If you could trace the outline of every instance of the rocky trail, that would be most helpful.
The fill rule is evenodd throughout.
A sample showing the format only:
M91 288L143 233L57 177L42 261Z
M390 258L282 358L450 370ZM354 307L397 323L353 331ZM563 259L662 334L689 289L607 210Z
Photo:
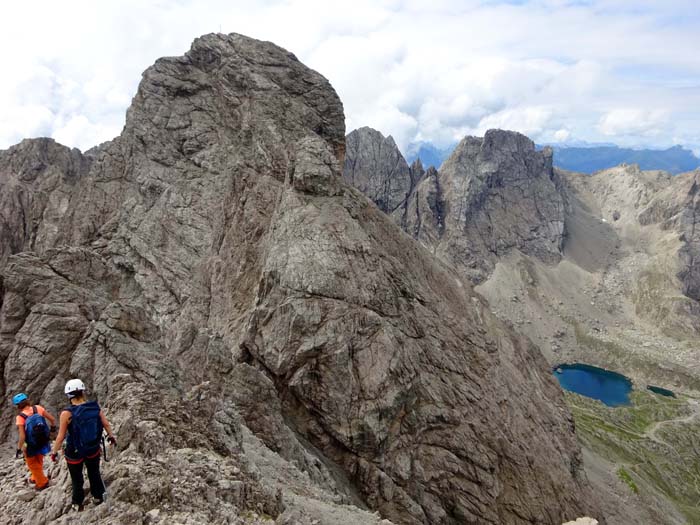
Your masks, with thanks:
M606 504L610 516L618 512L617 523L636 523L632 519L624 520L624 515L635 516L638 523L663 523L676 524L697 523L700 516L698 512L700 479L700 440L700 420L697 399L685 396L671 398L636 389L631 393L631 404L613 408L607 407L601 403L575 394L566 394L574 415L578 432L583 444L589 478L597 486L599 491L615 494ZM634 511L619 502L634 502Z
M688 404L693 408L693 412L686 416L655 422L643 433L643 436L666 446L673 451L673 447L661 438L657 437L657 431L662 427L679 423L684 424L690 423L696 420L700 420L700 403L696 400L688 400Z
M28 481L28 474L24 459L15 459L15 451L11 444L5 444L0 449L0 497L4 502L2 523L13 524L43 523L48 520L57 523L76 523L85 522L119 523L119 514L122 509L118 504L114 509L115 514L110 517L107 505L95 507L88 503L86 511L77 516L70 513L70 477L63 461L53 464L47 456L45 463L45 472L50 478L50 486L42 491L36 491ZM109 465L104 471L108 478Z

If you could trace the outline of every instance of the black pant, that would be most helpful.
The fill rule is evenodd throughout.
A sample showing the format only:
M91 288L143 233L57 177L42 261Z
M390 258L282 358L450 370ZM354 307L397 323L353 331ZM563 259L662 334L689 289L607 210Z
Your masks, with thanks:
M84 480L83 473L83 464L87 468L89 483L90 481L90 491L93 497L102 500L105 489L103 481L100 474L100 456L98 455L93 458L85 458L82 463L74 464L68 463L68 467L72 482L72 503L80 505L83 503L85 493L83 487Z

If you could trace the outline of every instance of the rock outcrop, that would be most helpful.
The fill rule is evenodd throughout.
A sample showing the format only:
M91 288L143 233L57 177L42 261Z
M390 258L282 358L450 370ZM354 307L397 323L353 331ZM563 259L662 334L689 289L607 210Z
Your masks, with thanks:
M395 198L395 205L389 209L379 204L380 209L389 213L403 229L472 281L480 282L489 276L497 261L512 251L517 250L549 263L560 261L565 232L564 223L565 203L558 187L559 181L553 170L551 150L536 151L534 143L519 133L490 129L483 138L465 137L437 172L432 166L425 173L419 160L411 169L413 186L402 202ZM387 185L390 179L385 164L373 152L379 148L381 134L363 127L347 136L358 144L353 149L353 158L363 159L361 183L346 160L344 178L378 203L373 187Z
M380 132L368 127L364 127L353 131L346 137L347 149L343 172L343 178L366 195L376 204L378 208L386 213L391 213L403 206L421 174L422 168L419 160L415 167L409 168L405 160L391 136L385 138Z
M696 302L700 302L700 224L700 198L698 194L700 186L700 170L680 175L670 180L665 177L667 184L659 189L658 193L653 193L654 197L646 208L639 213L639 221L641 225L646 225L658 223L662 230L679 232L678 240L682 243L678 253L679 270L677 276L682 284L681 288L683 295ZM695 308L694 314L700 314L700 309Z
M536 152L534 143L518 133L490 129L483 138L467 137L462 141L436 174L426 178L416 190L416 196L403 227L442 258L464 271L466 276L477 283L488 276L498 260L514 249L548 262L557 262L561 256L561 247L564 236L564 205L556 184L551 162L551 151Z
M381 518L361 509L366 506L397 523L558 523L597 511L582 470L570 414L541 354L530 343L497 320L467 282L407 236L371 202L341 179L345 150L343 106L329 83L280 47L233 34L201 36L185 56L161 59L145 72L121 136L84 156L40 138L0 153L2 196L25 215L7 214L0 228L1 254L0 365L3 371L2 396L21 390L55 411L63 405L62 384L71 376L86 380L114 423L122 448L105 471L112 502L110 517L99 507L84 513L87 522L256 523L266 515L280 523L378 523ZM429 170L425 179L438 181L433 207L467 184L461 195L476 202L502 177L501 164L517 166L519 178L535 172L547 178L547 158L533 151L526 164L493 152L496 139L522 150L524 140L493 134L479 146L471 143L444 178ZM66 520L65 472L56 472L56 483L21 512L10 490L0 489L0 508L18 524ZM541 252L556 244L557 220L549 218L535 234L516 230L511 239L542 237ZM447 208L446 230L465 221L462 213ZM11 471L2 471L4 488L18 482ZM486 158L488 170L469 163L473 154ZM10 420L0 422L0 436L10 438Z
M4 266L11 254L27 250L45 250L62 241L62 232L58 228L64 215L68 212L71 196L78 181L90 170L91 158L83 155L76 149L71 150L50 139L39 139L24 141L0 154L0 269Z
M618 371L632 378L640 391L648 384L658 385L688 396L688 407L696 407L700 396L700 229L699 170L675 176L659 171L641 171L637 165L622 165L590 176L552 169L550 150L536 151L533 143L520 134L492 129L482 138L466 137L439 170L427 169L404 202L390 214L392 220L463 277L477 284L475 291L486 299L493 313L533 341L552 365L568 362L583 362ZM627 466L636 454L636 464L650 464L646 455L623 438L606 439L606 412L590 426L594 441L582 441L592 449L584 449L587 471L601 498L609 521L624 523L658 522L671 524L695 521L696 498L684 500L676 495L696 493L693 482L685 483L672 462L645 473L640 468L639 499L631 504L626 492L614 491L619 469ZM678 439L690 444L694 429L685 426ZM663 444L676 458L684 447ZM655 403L635 391L634 403ZM383 181L380 165L366 171ZM582 417L585 424L591 421L587 410ZM677 485L672 496L665 488ZM687 465L695 465L689 455Z

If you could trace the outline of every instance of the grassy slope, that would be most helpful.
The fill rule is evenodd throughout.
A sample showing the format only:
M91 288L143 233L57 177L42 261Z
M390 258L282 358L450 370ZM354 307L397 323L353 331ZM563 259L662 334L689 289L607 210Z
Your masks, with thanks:
M700 524L700 407L687 397L669 398L642 391L633 391L631 398L632 406L610 408L594 400L566 392L566 398L575 419L577 433L583 444L604 458L616 464L618 476L630 487L630 491L638 494L642 505L645 501L645 493L651 491L672 502L685 516L690 524Z

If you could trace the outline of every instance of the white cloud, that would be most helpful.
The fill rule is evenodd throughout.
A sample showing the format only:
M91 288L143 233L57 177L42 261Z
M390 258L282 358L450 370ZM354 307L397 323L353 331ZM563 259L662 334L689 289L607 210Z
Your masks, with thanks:
M558 129L554 134L554 140L557 142L565 142L570 138L571 134L569 130L565 129Z
M23 138L43 135L47 134L46 130L50 130L54 119L53 113L44 106L25 104L26 105L0 107L0 144L10 145L19 141Z
M481 120L477 128L478 134L484 134L488 129L495 128L508 129L518 131L538 141L554 115L550 107L534 107L521 107L511 108L489 115Z
M668 122L668 112L664 110L650 110L634 108L625 108L621 109L614 109L601 117L598 127L603 134L609 136L626 136L630 135L641 136L657 136L662 134L664 125Z
M52 135L59 143L66 144L84 144L97 145L103 142L110 140L119 134L121 130L121 126L95 123L91 122L85 115L78 115L70 118L67 122L57 124L54 128Z
M6 73L0 86L0 149L29 136L48 135L85 150L119 131L143 70L160 56L183 54L195 36L209 32L237 32L278 43L329 78L344 102L348 130L367 124L393 136L402 149L413 140L428 140L442 147L468 133L481 133L489 126L512 127L542 141L588 140L664 146L679 138L696 149L700 148L700 67L698 60L700 11L694 0L641 1L632 3L619 0L501 2L497 0L357 0L351 3L327 0L253 0L244 3L225 0L125 0L113 3L76 0L71 2L39 1L7 3L0 19L0 44Z

